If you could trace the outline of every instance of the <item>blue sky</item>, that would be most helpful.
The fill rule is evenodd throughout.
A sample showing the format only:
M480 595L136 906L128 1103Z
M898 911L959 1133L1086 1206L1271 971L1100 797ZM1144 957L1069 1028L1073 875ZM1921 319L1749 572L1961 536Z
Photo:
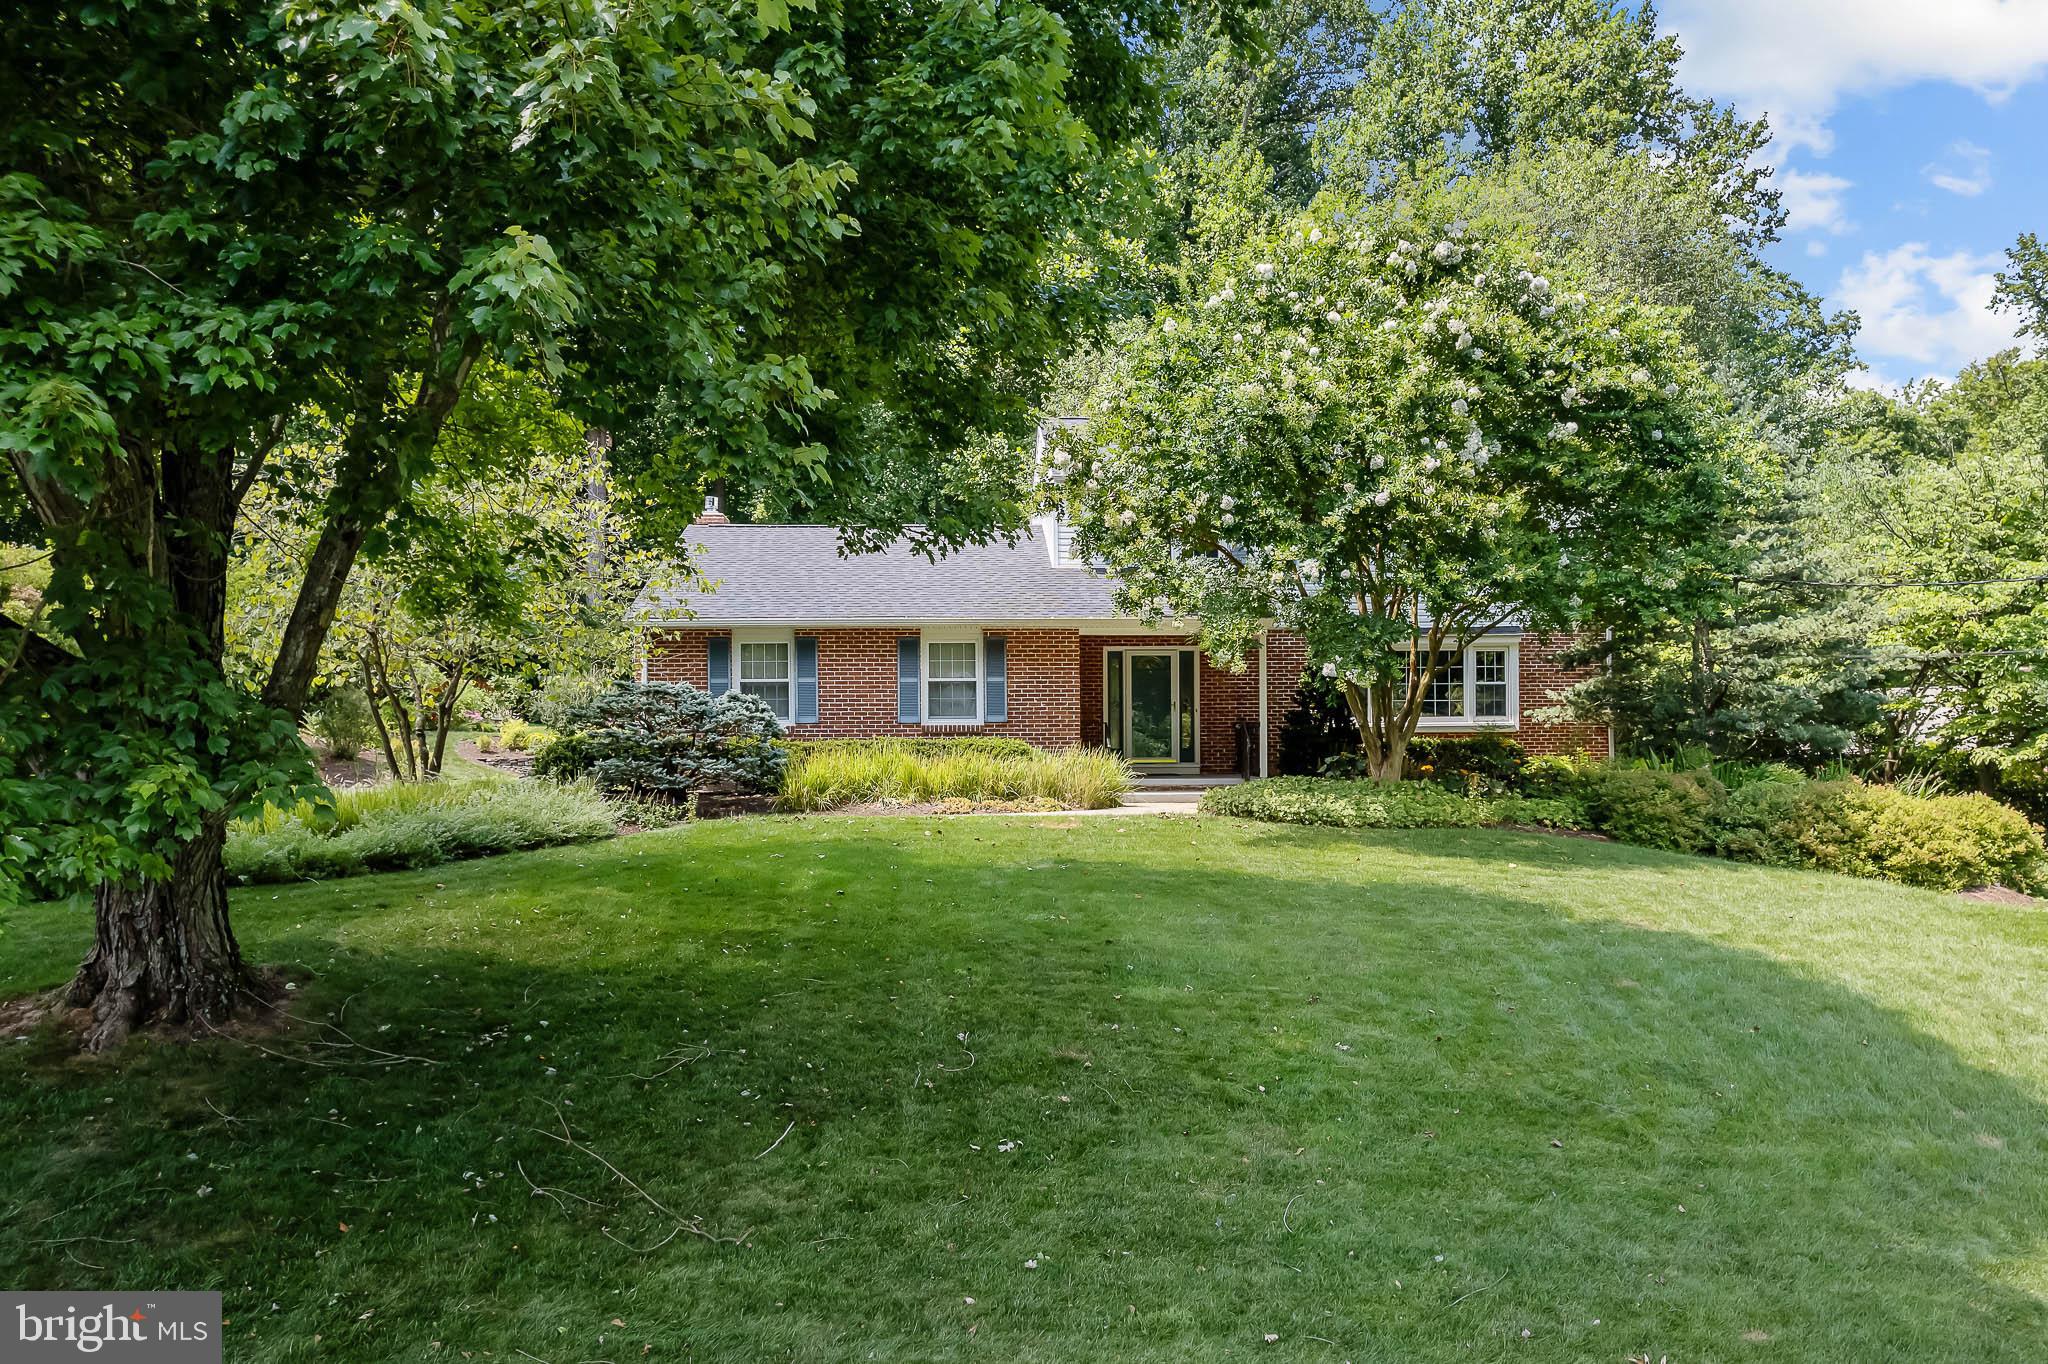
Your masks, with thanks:
M1769 156L1792 218L1774 258L1836 308L1854 308L1864 321L1858 349L1871 368L1864 381L1889 386L1921 377L1952 377L1961 366L2012 344L2012 321L1986 307L2003 251L2022 230L2048 234L2048 0L1666 0L1662 22L1687 48L1683 79L1688 90L1733 103L1746 114L1768 114L1776 134Z

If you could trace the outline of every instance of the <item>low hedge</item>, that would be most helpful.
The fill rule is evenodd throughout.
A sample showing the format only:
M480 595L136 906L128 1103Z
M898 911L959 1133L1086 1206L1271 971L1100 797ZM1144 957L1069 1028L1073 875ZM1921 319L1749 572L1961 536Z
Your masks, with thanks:
M1517 825L1576 830L1586 826L1585 809L1576 801L1560 798L1468 795L1431 782L1382 783L1302 777L1281 777L1209 789L1200 805L1206 813L1278 822L1350 828L1478 827L1493 825Z
M2048 893L2048 859L2041 834L2022 814L1981 795L1924 797L1856 781L1758 780L1731 792L1711 774L1598 763L1544 766L1532 786L1540 796L1464 796L1427 781L1391 784L1289 776L1210 790L1201 802L1204 812L1278 822L1357 828L1469 827L1506 824L1598 831L1619 841L1671 851L1708 853L1776 866L1810 868L1949 891L1990 884Z
M1279 777L1208 789L1201 800L1201 809L1207 813L1286 823L1351 828L1476 827L1499 822L1490 800L1460 794L1428 782L1393 783L1301 777Z
M1759 784L1737 792L1715 816L1717 850L1724 856L1772 865L1807 867L1943 890L1959 890L1983 884L2002 884L2021 890L2048 889L2041 834L2020 813L1980 794L1913 796L1895 788L1847 780Z
M1708 772L1668 772L1610 764L1594 764L1583 767L1563 793L1584 805L1590 827L1623 842L1677 852L1709 851L1714 841L1714 814L1728 799L1727 789Z
M270 807L259 817L231 824L223 857L228 876L244 883L336 878L369 872L416 868L473 857L608 837L618 832L615 812L590 785L560 786L552 783L479 779L388 785L338 793L329 807L301 802L289 811Z

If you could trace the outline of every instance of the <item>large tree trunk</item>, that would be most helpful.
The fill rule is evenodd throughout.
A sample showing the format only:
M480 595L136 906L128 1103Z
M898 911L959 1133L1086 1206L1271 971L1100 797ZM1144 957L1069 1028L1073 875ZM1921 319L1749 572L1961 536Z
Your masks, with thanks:
M136 884L105 882L95 892L96 943L66 992L69 1003L92 1011L86 1047L104 1051L143 1026L216 1028L234 1016L269 1004L262 982L244 963L230 925L223 861L227 817L215 813L171 854L169 876ZM89 508L96 534L120 545L124 556L109 572L145 574L170 592L174 620L121 622L109 635L127 648L158 643L195 653L202 670L219 671L223 657L228 564L239 495L233 448L167 446L154 452L139 446L108 462L109 484ZM473 339L455 347L394 429L389 429L381 398L366 405L343 462L348 508L329 515L307 569L261 699L294 718L300 717L344 585L370 526L389 512L406 483L390 473L416 468L433 446L481 345ZM58 498L58 488L38 508L53 533L75 537L89 509ZM205 754L208 735L201 733L194 753Z
M112 1048L140 1026L216 1027L261 995L230 930L223 863L227 816L215 812L170 854L169 876L137 882L107 881L94 890L96 942L67 990L68 1002L92 1011L85 1041L91 1051ZM189 654L198 669L217 671L222 663L229 540L235 512L232 450L169 448L152 469L140 456L120 468L127 480L102 497L98 513L105 524L121 528L134 556L130 571L147 574L169 592L174 611L168 620L139 617L110 632L109 645Z
M1404 727L1404 711L1393 708L1391 689L1383 686L1373 689L1379 694L1377 702L1368 697L1366 688L1347 680L1341 684L1341 690L1361 735L1368 777L1373 781L1390 782L1403 780L1406 773L1406 748L1412 733L1412 721Z
M138 1026L187 1027L209 1031L253 1006L267 1006L271 997L258 977L245 966L229 922L226 878L222 864L225 824L215 819L177 852L168 879L147 881L135 886L102 885L95 893L96 941L68 990L68 1003L92 1010L84 1045L95 1051L116 1047Z

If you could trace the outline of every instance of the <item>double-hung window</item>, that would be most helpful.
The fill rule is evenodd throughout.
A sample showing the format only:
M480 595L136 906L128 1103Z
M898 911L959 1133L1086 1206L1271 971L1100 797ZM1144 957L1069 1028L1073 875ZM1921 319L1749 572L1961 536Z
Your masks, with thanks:
M927 723L977 723L981 717L981 699L980 646L977 640L935 640L926 641L926 675L925 718Z
M742 638L738 640L738 691L761 699L784 725L791 722L794 686L793 669L793 644L790 639L750 640Z
M1482 641L1463 651L1442 650L1429 657L1427 651L1418 651L1417 660L1430 668L1421 703L1420 727L1426 729L1513 727L1518 719L1515 695L1517 688L1516 650L1512 642Z
M1464 715L1466 689L1462 655L1453 651L1438 651L1433 656L1430 676L1425 688L1422 704L1422 716L1429 718L1456 718ZM1429 657L1429 651L1424 650L1418 656Z

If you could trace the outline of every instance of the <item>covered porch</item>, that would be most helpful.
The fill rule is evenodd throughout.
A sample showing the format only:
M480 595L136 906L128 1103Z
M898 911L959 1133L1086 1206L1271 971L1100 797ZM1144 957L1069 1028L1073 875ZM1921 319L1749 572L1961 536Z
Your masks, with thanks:
M1291 708L1300 660L1282 658L1274 640L1239 673L1219 668L1188 635L1083 635L1080 652L1083 742L1120 752L1152 789L1200 789L1203 785L1268 774L1275 762L1273 719Z

